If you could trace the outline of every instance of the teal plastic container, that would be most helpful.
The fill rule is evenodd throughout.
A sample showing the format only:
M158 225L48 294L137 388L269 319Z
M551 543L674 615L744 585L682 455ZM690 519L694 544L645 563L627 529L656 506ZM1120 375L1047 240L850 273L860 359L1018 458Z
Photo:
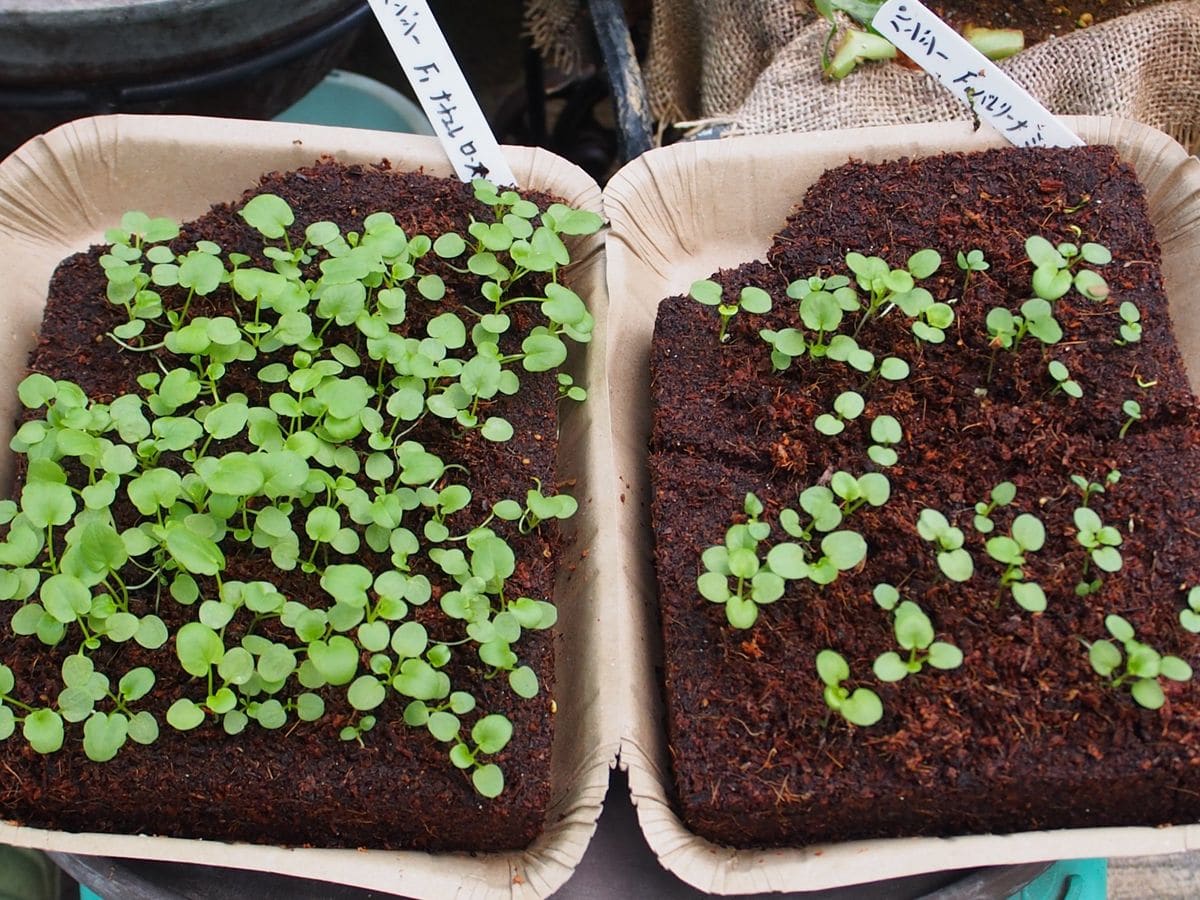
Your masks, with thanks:
M1009 900L1107 900L1107 859L1064 860L1058 862Z
M406 96L381 82L356 73L334 69L315 88L293 105L275 117L276 121L357 128L415 134L430 135L434 132L420 107Z

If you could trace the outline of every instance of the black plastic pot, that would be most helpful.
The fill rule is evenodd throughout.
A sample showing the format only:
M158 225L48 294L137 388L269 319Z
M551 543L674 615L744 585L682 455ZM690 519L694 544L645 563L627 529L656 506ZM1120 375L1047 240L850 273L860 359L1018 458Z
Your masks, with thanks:
M364 0L204 0L200 3L90 0L46 4L40 0L0 0L0 158L31 137L71 119L112 112L189 114L269 119L312 89L346 54L370 11Z

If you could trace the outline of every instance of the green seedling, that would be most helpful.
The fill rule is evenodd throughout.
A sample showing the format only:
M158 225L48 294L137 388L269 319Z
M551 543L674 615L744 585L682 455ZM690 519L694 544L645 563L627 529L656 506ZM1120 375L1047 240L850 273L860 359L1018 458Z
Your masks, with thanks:
M1180 612L1179 619L1181 626L1187 631L1194 634L1200 634L1200 586L1193 586L1188 592L1186 599L1187 607Z
M950 307L937 301L925 288L918 288L916 282L922 278L928 278L942 266L942 257L935 250L920 250L910 256L904 269L893 269L879 257L864 257L862 253L846 253L846 264L854 274L860 287L869 295L868 305L854 332L855 337L867 321L883 314L898 305L908 318L914 319L912 333L922 340L937 344L940 333L955 317Z
M1120 304L1118 312L1122 321L1120 328L1120 337L1113 342L1119 346L1126 345L1140 341L1142 336L1141 314L1136 305L1129 301L1125 301Z
M838 395L833 402L833 414L823 413L814 420L814 426L816 430L828 436L834 436L844 431L846 422L854 420L860 416L865 408L865 402L859 393L852 391L845 391Z
M709 306L716 306L720 320L718 340L721 344L729 340L727 329L729 324L740 310L757 314L764 314L770 311L772 304L770 295L760 288L752 286L743 287L736 301L731 303L725 301L722 288L717 282L705 279L694 282L688 294L696 301Z
M1003 307L995 307L988 311L985 323L991 337L990 346L994 349L1005 349L1016 350L1027 333L1047 345L1057 343L1063 336L1061 328L1054 316L1049 302L1038 296L1022 303L1020 315L1015 315Z
M964 536L961 530L951 525L944 515L936 510L926 508L920 512L917 523L917 531L921 538L936 545L937 549L936 557L939 568L946 577L953 581L962 582L969 580L974 571L973 561L968 551L963 548Z
M819 678L824 685L823 697L828 708L850 723L862 727L868 727L877 723L883 716L882 703L877 694L867 688L859 687L852 692L842 684L850 677L849 665L841 655L830 649L823 649L816 656L816 666Z
M798 310L804 326L817 335L808 342L808 352L814 358L819 358L827 354L826 335L834 332L840 327L845 313L857 311L860 307L858 295L850 284L849 278L843 275L835 275L824 279L817 276L794 281L786 288L789 298L799 301Z
M1068 242L1060 243L1056 246L1042 236L1032 235L1025 242L1026 254L1035 267L1032 279L1032 288L1035 296L1050 302L1059 299L1074 287L1078 293L1088 299L1099 301L1108 298L1109 288L1103 277L1093 270L1085 269L1074 271L1082 261L1094 265L1105 265L1113 261L1110 251L1100 244L1089 242L1078 245Z
M1081 398L1083 394L1081 386L1071 378L1067 366L1058 360L1051 360L1048 364L1048 373L1055 382L1054 392L1060 390L1067 395L1076 399Z
M1128 621L1117 615L1111 614L1105 617L1105 626L1111 637L1121 644L1121 648L1107 639L1098 640L1088 646L1089 662L1096 673L1107 679L1115 690L1128 684L1133 700L1148 710L1157 710L1165 704L1160 678L1184 683L1192 679L1193 671L1189 664L1177 656L1163 655L1145 643L1136 640L1134 629Z
M850 498L839 503L832 490L822 486L814 486L802 492L799 499L801 506L812 518L808 526L804 527L797 512L790 509L781 510L780 522L785 532L807 544L814 542L818 533L822 533L819 544L820 555L810 561L807 547L794 544L780 544L767 555L767 569L789 580L806 578L817 585L824 586L836 581L840 573L858 567L866 557L867 544L860 534L851 530L835 530L842 520L844 508L857 508L865 502L881 503L886 501L887 491L886 479L873 475L860 481L847 476L848 483L844 485ZM723 566L719 549L710 548L720 571ZM710 579L715 597L724 595L714 579ZM754 527L765 536L764 523L757 523ZM766 587L773 587L769 579Z
M1099 590L1103 583L1099 578L1088 581L1089 565L1093 563L1102 571L1108 573L1120 571L1123 561L1118 548L1122 543L1122 537L1117 528L1103 524L1099 516L1090 508L1083 506L1075 509L1073 516L1077 530L1076 541L1087 550L1083 568L1083 579L1076 587L1075 591L1078 596L1086 596Z
M863 506L868 504L877 508L883 506L890 498L890 483L885 475L875 472L869 472L857 477L845 471L837 471L831 478L830 487L834 495L840 499L840 510L843 516L849 516Z
M760 336L771 348L770 357L774 371L786 371L795 359L801 357L807 352L808 346L805 340L803 332L794 328L786 328L777 332L770 329L763 329L759 331Z
M843 520L842 506L834 492L828 486L816 485L803 490L798 497L800 508L810 516L808 527L802 526L799 512L790 508L783 509L780 514L780 526L790 535L806 542L812 541L817 533L827 533L836 529Z
M791 543L777 544L761 558L759 545L769 536L770 526L760 519L764 508L755 495L747 493L743 506L748 521L732 525L726 532L724 544L708 548L701 557L705 572L698 577L697 585L700 595L711 602L724 604L728 622L733 628L748 629L757 621L760 606L775 602L784 594L786 580L807 577L809 569L802 546Z
M860 347L856 340L848 335L836 334L831 338L826 353L827 358L845 363L857 371L864 373L870 373L875 367L876 362L874 354L864 348Z
M1016 604L1027 611L1037 613L1046 611L1046 597L1042 587L1035 582L1025 580L1026 554L1041 550L1045 543L1045 531L1042 523L1037 517L1024 512L1014 519L1008 536L1001 535L989 538L986 543L986 552L991 558L1004 566L1000 579L1000 592L1009 587Z
M973 249L965 253L960 250L956 256L956 263L959 269L964 272L964 279L961 294L966 295L973 272L985 271L989 269L990 265L987 261L982 250Z
M578 509L578 502L569 494L557 494L546 496L541 493L541 482L535 478L535 488L528 490L524 506L513 500L502 500L493 505L493 511L497 517L503 520L517 522L520 533L528 533L536 529L542 522L554 519L563 520L571 518Z
M1005 507L1013 502L1016 492L1016 486L1011 482L1004 480L991 489L989 500L976 503L973 524L976 530L982 534L990 534L994 529L995 525L991 517L992 513L999 507Z
M923 249L911 255L904 269L892 269L881 257L868 257L856 252L846 254L846 264L855 275L858 284L869 296L867 308L858 321L855 333L856 338L866 322L884 313L893 306L898 306L913 320L932 313L932 320L918 323L938 331L953 318L952 311L948 319L944 313L950 309L944 304L936 303L928 290L916 286L916 281L932 276L941 265L941 256L933 249Z
M908 651L907 658L894 651L888 651L877 657L873 665L874 674L882 681L891 683L900 681L909 675L919 673L925 664L941 670L949 670L959 667L963 661L962 651L950 643L935 640L934 628L929 618L919 606L911 601L902 601L895 607L893 628L896 639L901 648Z
M1081 494L1081 506L1087 507L1092 497L1105 493L1106 486L1110 487L1120 481L1121 473L1114 469L1108 473L1103 484L1095 482L1089 482L1087 478L1079 475L1071 475L1070 480L1079 490Z
M871 460L878 465L886 467L894 466L898 461L898 454L893 447L903 440L903 432L898 420L891 416L884 414L874 419L871 425L870 434L873 442L868 448L868 455Z
M569 399L578 402L583 402L587 397L587 390L581 386L575 384L571 374L560 372L557 376L557 387L559 399Z
M1142 409L1139 403L1134 400L1125 400L1122 405L1122 412L1124 413L1125 419L1119 431L1119 438L1123 439L1131 425L1136 421L1141 421L1143 417Z

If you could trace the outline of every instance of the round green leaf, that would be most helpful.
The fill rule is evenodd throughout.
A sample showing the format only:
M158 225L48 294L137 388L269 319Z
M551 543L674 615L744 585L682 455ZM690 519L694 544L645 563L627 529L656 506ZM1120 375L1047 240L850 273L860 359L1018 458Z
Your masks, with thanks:
M378 679L370 675L363 675L355 679L348 689L347 698L352 707L361 711L368 711L380 706L386 697L386 688Z
M503 774L500 768L494 764L487 764L474 770L472 774L472 783L479 794L489 799L497 797L503 792L504 786Z
M973 561L969 554L966 550L959 548L954 550L938 553L937 558L938 566L945 576L955 582L964 582L970 579L974 571Z
M1143 678L1134 682L1131 688L1131 692L1134 699L1140 706L1150 710L1157 710L1165 704L1165 696L1157 679L1151 678Z
M821 551L839 571L846 571L855 567L865 559L867 551L867 544L859 533L851 531L844 530L833 532L825 536L821 542Z
M433 737L442 742L449 742L454 740L458 737L460 729L460 721L454 714L444 711L435 711L429 715L424 723ZM421 701L413 701L418 704Z
M314 721L320 718L324 713L325 707L324 700L317 694L306 692L298 696L296 702L296 709L298 717L303 721Z
M867 727L876 723L882 718L883 712L882 702L875 693L865 688L857 688L850 697L843 702L839 711L846 720L861 727Z
M722 298L722 287L713 280L700 280L693 283L689 291L690 297L703 304L713 306L718 305Z
M514 730L512 724L504 715L492 714L483 717L476 722L471 731L471 738L479 748L480 752L491 754L499 753L508 743Z
M283 237L286 228L294 222L294 215L289 205L281 198L272 194L261 194L249 200L240 212L243 219L265 237L275 239Z
M1043 589L1036 582L1015 582L1011 587L1014 600L1021 608L1033 613L1044 612L1047 607L1047 601Z
M1122 558L1119 551L1115 547L1105 546L1093 550L1091 556L1097 567L1106 572L1116 572L1122 568Z
M1192 677L1193 671L1190 665L1180 657L1168 655L1162 658L1160 668L1160 675L1174 681L1183 682L1189 681Z
M344 635L334 635L327 642L316 641L308 645L308 658L328 683L334 685L347 684L351 682L358 668L359 656L357 645Z
M849 677L850 673L848 665L843 657L833 650L826 649L818 652L816 659L816 667L821 681L828 686L836 686Z
M128 734L128 719L123 714L115 713L109 715L96 711L84 724L83 748L88 758L95 762L105 762L114 758L126 741Z
M509 685L518 696L528 699L537 695L539 688L537 676L533 669L528 666L521 666L509 672Z
M150 712L142 711L135 714L128 722L128 737L139 744L148 745L156 741L159 735L159 729L158 722Z
M213 629L199 622L192 621L182 626L176 635L176 653L184 670L195 677L202 677L207 675L211 666L219 661L226 652L221 638Z
M36 753L49 754L62 748L64 737L63 721L59 714L51 709L43 708L26 715L23 723L22 734Z
M935 668L943 670L949 670L959 667L963 661L963 655L960 649L948 643L939 641L933 643L929 648L929 664Z
M908 667L897 653L893 651L888 651L878 657L873 664L873 672L878 679L885 682L893 683L903 680L909 673Z
M123 700L130 702L143 698L152 688L155 682L155 673L150 668L142 666L132 669L121 678L118 684L119 693Z

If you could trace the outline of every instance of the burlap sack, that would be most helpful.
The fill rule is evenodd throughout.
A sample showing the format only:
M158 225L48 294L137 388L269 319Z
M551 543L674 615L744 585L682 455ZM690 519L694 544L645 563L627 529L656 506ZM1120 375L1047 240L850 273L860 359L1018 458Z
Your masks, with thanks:
M664 123L713 118L726 120L745 132L764 133L931 121L967 117L967 111L925 74L894 64L868 64L836 84L823 79L819 66L820 50L828 29L804 0L654 0L650 47L644 73L653 117ZM1036 45L1001 65L1055 113L1113 115L1132 119L1166 131L1194 152L1200 144L1200 0L1175 0ZM586 0L527 0L526 14L536 45L554 60L578 60Z
M1131 119L1161 129L1194 152L1200 144L1200 0L1181 0L1152 7L1032 46L1000 65L1054 113L1109 115ZM736 128L747 132L766 133L934 121L970 117L965 108L927 74L890 63L862 65L841 82L824 81L818 64L826 26L814 23L801 28L758 78L739 107L725 108ZM701 115L717 115L718 108L701 109ZM730 0L701 0L707 3L734 2Z
M523 11L524 29L534 47L549 64L567 74L578 74L586 67L594 64L593 51L592 28L585 0L526 0Z

